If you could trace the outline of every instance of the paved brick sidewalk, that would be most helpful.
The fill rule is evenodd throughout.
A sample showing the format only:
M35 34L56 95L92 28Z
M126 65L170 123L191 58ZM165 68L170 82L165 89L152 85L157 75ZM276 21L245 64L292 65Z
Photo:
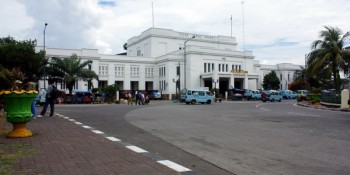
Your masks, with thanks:
M64 175L148 175L156 175L179 174L179 173L141 154L131 151L122 145L107 139L73 123L61 117L56 116L51 118L46 117L33 120L28 124L28 128L34 133L34 137L15 139L7 139L3 137L0 138L0 143L9 144L16 144L20 143L32 145L35 153L32 155L23 159L13 167L14 169L30 174L51 175L55 174Z

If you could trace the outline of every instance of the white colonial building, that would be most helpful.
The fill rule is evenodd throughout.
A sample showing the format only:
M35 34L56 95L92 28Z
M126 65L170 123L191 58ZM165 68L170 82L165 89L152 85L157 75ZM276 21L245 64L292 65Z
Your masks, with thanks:
M254 60L253 52L249 51L238 51L236 37L202 35L179 32L167 29L151 28L132 38L127 41L127 55L113 55L99 54L97 49L68 49L46 48L46 55L48 58L55 57L70 57L73 53L84 60L92 60L92 65L89 65L89 69L94 70L99 76L99 81L93 80L93 87L101 87L114 84L119 84L120 90L137 91L145 91L156 90L161 91L165 99L171 94L175 94L177 89L176 84L178 83L180 89L187 88L197 88L201 87L216 88L220 89L220 93L224 93L233 87L243 89L262 89L263 76L273 70L280 76L281 84L281 89L288 89L288 85L293 81L296 70L300 70L300 66L286 63L274 65L261 65L258 60ZM74 89L87 90L91 88L85 81L78 81ZM57 86L65 90L64 84L62 84ZM39 87L43 87L44 82L40 82ZM36 49L43 49L39 47Z

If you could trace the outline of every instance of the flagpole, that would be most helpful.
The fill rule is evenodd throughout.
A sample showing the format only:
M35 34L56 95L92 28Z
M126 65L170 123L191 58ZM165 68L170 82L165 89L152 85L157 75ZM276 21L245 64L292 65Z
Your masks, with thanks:
M154 15L153 4L153 0L152 2L152 26L154 29Z
M242 21L243 25L243 52L245 49L245 37L244 39L245 35L244 22L244 0L242 0L242 19L243 23Z

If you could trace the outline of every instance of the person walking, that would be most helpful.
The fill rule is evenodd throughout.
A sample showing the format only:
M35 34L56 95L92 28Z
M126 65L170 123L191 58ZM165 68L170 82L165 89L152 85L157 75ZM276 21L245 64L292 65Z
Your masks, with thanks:
M55 99L57 98L55 92L56 94L57 89L53 83L55 82L51 79L49 79L48 82L49 84L46 95L46 101L43 108L41 112L37 117L39 118L40 117L44 117L45 114L48 107L49 104L50 106L50 112L49 116L52 117L54 114L54 107Z
M132 97L131 93L128 93L128 105L132 105Z

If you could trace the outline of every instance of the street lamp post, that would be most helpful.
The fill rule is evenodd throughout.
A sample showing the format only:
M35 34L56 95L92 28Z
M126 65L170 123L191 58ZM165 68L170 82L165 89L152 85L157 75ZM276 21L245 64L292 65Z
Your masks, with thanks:
M43 45L44 49L44 56L46 60L46 53L45 38L45 34L46 28L48 24L46 23L45 22L44 33L43 31L44 35L44 41ZM46 88L46 70L45 69L46 65L45 64L44 71L44 88Z
M218 83L218 79L214 80L213 78L212 80L215 85L214 88L214 95L216 98L216 83Z
M187 73L186 68L186 61L187 63L186 56L186 43L191 40L195 38L195 36L192 36L192 37L184 42L184 87L186 90L186 75L187 77L186 71Z

